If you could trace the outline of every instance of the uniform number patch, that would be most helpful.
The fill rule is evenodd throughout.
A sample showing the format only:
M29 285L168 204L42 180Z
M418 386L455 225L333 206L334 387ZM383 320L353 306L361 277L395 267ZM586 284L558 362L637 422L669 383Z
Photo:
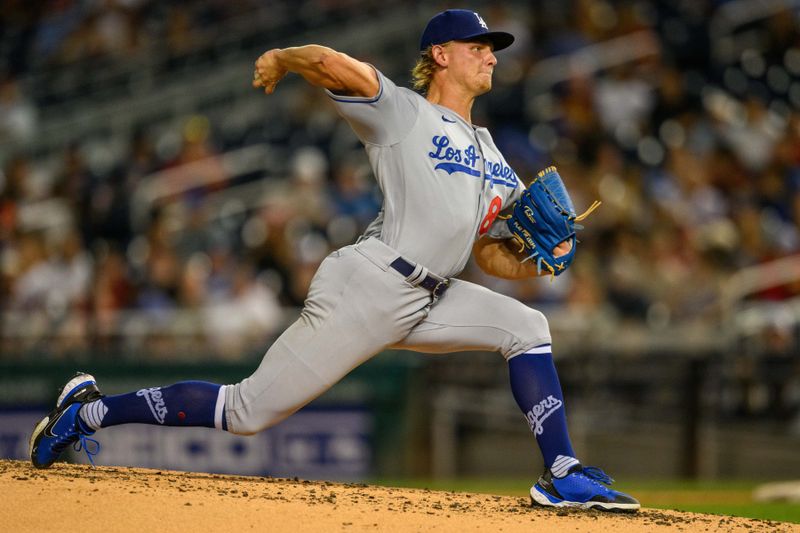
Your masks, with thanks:
M501 197L495 196L488 207L488 211L481 223L479 227L479 235L484 235L489 229L500 212L502 205Z

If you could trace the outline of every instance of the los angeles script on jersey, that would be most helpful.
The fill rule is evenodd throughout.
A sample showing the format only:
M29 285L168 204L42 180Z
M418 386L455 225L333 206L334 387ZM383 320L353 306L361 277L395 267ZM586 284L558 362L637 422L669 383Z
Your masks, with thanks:
M430 158L440 161L434 168L444 170L451 174L455 172L463 172L474 177L481 177L481 172L476 168L479 158L478 151L475 146L471 144L464 149L454 147L447 135L439 135L432 138L433 150L427 153ZM502 162L495 162L485 159L484 166L483 179L490 180L494 184L500 184L512 188L517 188L519 181L514 171Z

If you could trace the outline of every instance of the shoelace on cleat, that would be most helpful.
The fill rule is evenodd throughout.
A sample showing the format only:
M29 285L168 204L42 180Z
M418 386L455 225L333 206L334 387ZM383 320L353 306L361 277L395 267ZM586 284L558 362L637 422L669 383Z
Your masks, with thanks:
M58 439L52 447L52 451L59 454L65 450L67 446L77 441L73 440L74 436L69 434L64 437Z
M93 457L99 453L101 447L98 441L80 433L79 436L79 440L73 444L73 449L77 452L84 450L92 467L96 467ZM89 443L93 445L93 449L90 449Z
M597 467L587 466L589 467L583 467L581 473L589 479L594 482L598 482L602 483L606 485L610 485L615 481L601 469Z

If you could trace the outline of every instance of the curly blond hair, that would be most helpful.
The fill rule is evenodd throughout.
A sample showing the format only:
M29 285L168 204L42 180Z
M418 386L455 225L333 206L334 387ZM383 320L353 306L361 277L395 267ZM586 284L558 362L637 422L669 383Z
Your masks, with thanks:
M427 94L431 82L434 74L439 67L438 66L432 55L432 45L420 53L420 56L411 72L413 84L413 88L423 94ZM443 46L448 46L450 42L440 45Z

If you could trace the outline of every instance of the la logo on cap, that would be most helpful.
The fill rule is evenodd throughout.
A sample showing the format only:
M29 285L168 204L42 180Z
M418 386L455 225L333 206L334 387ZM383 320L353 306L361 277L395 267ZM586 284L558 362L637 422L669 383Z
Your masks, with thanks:
M477 12L473 12L476 17L481 27L488 31L488 26L482 18Z

